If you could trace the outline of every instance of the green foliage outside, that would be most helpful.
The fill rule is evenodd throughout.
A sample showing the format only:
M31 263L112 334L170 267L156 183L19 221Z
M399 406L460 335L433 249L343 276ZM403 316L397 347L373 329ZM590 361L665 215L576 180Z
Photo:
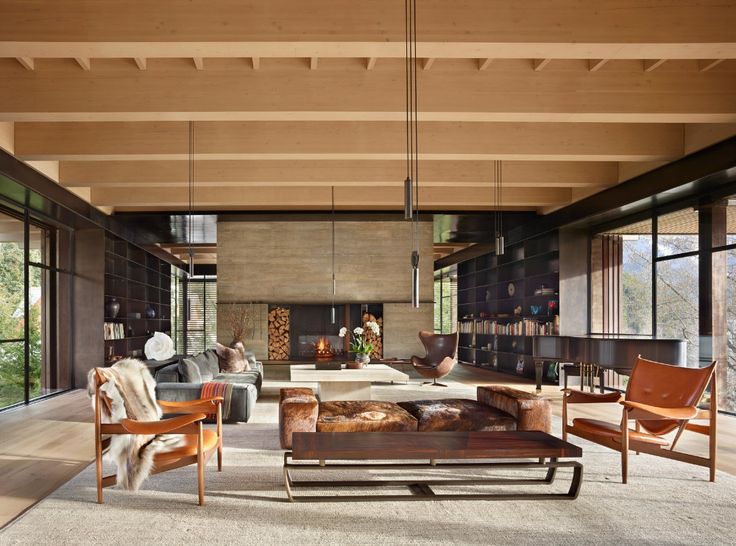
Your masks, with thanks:
M15 243L0 243L0 340L24 338L24 325L22 313L24 302L24 282L23 249ZM14 342L12 343L0 343L0 407L24 401L24 342ZM29 340L30 354L30 398L37 397L41 392L41 378L42 352L40 322L40 305L35 305L31 308ZM31 268L31 285L41 287L41 272L36 268Z

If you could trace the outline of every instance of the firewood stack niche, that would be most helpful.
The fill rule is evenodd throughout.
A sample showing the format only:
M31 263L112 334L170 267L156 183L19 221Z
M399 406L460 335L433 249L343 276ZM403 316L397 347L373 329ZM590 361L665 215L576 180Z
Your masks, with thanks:
M288 360L290 357L290 311L288 307L282 307L278 306L271 309L268 314L268 360Z
M374 349L370 356L372 359L383 359L383 318L377 318L372 314L365 312L362 317L362 326L364 330L366 341L373 344ZM379 326L380 332L377 336L366 324L371 321L375 321Z

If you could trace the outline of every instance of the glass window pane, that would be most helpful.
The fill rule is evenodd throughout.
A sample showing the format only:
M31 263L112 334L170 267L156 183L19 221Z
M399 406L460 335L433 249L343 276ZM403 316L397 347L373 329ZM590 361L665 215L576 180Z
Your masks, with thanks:
M714 266L723 264L725 258L726 275L725 292L726 299L725 312L726 323L724 328L722 324L714 324L714 351L713 358L726 363L726 370L719 370L719 409L736 414L736 249L725 252L717 252L713 254ZM723 286L716 287L714 281L714 297L720 287L722 294Z
M728 205L726 209L727 213L727 244L736 244L736 198L730 198L728 201Z
M682 258L669 260L657 263L657 336L661 338L687 339L687 351L688 365L692 367L698 367L699 343L698 299L699 295L698 280L698 256L690 256Z
M657 256L669 256L698 250L699 246L698 237L698 213L693 209L686 209L660 216L658 220L657 233L658 237L657 246Z
M14 217L0 213L0 408L24 401L24 317L24 279L23 222ZM7 340L22 340L13 342Z
M51 359L44 353L44 339L48 336L47 328L49 327L45 304L47 300L48 271L35 267L29 267L29 308L30 312L29 323L29 397L32 399L44 394L42 386L42 379L49 380Z

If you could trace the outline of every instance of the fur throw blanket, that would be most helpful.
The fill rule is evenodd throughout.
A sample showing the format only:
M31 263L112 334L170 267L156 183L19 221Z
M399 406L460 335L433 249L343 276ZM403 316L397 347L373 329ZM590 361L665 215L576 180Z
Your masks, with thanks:
M125 418L141 421L157 421L161 419L162 412L156 401L155 390L156 383L145 364L137 359L122 359L109 368L97 368L107 381L100 387L102 423L119 423ZM150 473L154 463L154 457L157 452L170 450L180 444L183 437L179 435L112 435L109 450L105 456L117 466L117 483L127 490L137 490ZM94 368L88 375L88 391L94 410L96 381Z

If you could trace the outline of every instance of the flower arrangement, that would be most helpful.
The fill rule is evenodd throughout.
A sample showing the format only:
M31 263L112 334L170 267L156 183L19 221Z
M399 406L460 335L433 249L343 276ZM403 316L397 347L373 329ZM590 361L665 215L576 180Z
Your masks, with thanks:
M365 335L365 329L361 327L355 327L351 334L352 339L350 345L350 351L360 355L370 355L374 349L374 345L366 340ZM377 322L373 321L369 321L365 323L366 328L370 329L376 336L380 333L380 328ZM346 337L348 330L346 327L342 327L339 332L339 337Z

